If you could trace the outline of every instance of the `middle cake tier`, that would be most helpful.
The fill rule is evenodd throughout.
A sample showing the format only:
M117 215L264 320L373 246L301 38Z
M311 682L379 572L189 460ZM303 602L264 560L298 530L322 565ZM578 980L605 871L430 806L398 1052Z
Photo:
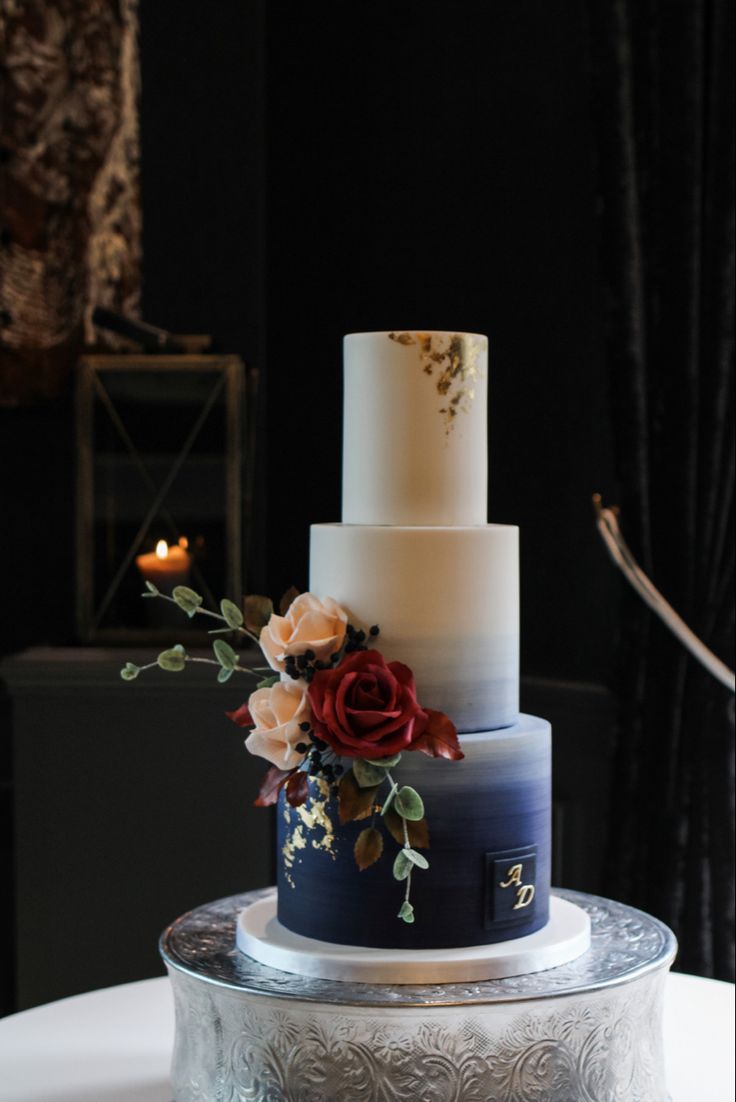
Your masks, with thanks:
M400 660L413 671L421 706L447 713L461 734L513 726L519 713L519 620L518 527L494 524L469 527L401 527L334 524L317 524L311 527L310 592L337 600L357 628L380 627L378 645L386 661Z

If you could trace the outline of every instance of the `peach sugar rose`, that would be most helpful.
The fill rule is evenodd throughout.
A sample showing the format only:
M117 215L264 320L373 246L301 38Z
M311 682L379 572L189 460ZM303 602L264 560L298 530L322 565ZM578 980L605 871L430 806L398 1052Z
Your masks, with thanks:
M303 593L296 597L289 607L285 616L273 614L261 631L259 639L261 648L271 668L280 672L284 672L286 656L297 656L311 649L318 661L329 661L331 655L340 650L344 641L347 623L347 614L331 597L321 599L310 593Z
M301 682L291 681L280 681L271 686L255 690L249 698L248 707L255 726L245 741L245 745L250 753L264 758L282 770L289 770L298 766L304 758L304 751L297 751L296 746L309 740L299 724L311 722L311 711L305 685Z

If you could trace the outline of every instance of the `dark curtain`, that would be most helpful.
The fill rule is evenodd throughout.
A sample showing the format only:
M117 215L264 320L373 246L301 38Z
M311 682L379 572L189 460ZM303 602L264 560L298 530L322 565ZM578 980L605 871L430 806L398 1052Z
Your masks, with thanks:
M587 0L598 163L602 276L606 294L607 345L623 533L645 570L698 636L733 669L734 654L733 525L734 97L732 0ZM732 694L699 665L622 581L623 625L615 680L619 710L607 884L611 894L660 917L672 927L680 942L679 969L734 980L734 718Z

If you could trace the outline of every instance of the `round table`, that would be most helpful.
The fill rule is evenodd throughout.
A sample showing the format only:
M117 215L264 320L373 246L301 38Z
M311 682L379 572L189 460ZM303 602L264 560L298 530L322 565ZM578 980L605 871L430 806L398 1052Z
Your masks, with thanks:
M0 1020L0 1102L173 1102L168 1077L174 1033L173 1006L168 979L161 977L88 993L29 1010ZM665 1010L665 1042L669 1087L673 1102L731 1102L734 1096L734 988L730 984L679 974L668 976Z

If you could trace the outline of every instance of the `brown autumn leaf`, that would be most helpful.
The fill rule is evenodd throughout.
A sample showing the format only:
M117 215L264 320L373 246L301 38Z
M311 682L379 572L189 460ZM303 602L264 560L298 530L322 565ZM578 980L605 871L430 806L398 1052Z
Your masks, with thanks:
M296 770L281 770L274 766L272 766L265 775L259 790L258 796L254 802L254 806L263 807L271 806L277 802L280 790Z
M273 614L273 604L270 598L256 594L245 596L243 600L243 609L244 623L247 630L257 636Z
M339 816L341 824L365 818L370 814L374 805L378 786L370 788L360 788L351 769L342 776L339 784L338 793Z
M279 611L281 616L285 616L293 600L299 595L299 590L292 585L286 591L282 596L279 603Z
M412 744L411 749L421 751L430 757L441 757L452 760L459 760L465 757L460 745L456 728L448 716L443 713L430 709L425 709L428 719L428 723L421 735Z
M293 807L297 807L303 805L308 798L309 792L308 774L303 770L299 770L291 775L286 785L285 793L287 802Z
M361 871L373 864L380 858L383 850L383 837L380 831L373 827L369 827L362 830L358 836L354 848L354 854L357 865Z
M406 821L410 845L414 848L421 849L430 848L428 824L426 818L416 821ZM404 821L391 805L382 817L386 827L398 844L403 846L405 842L403 826Z
M224 714L240 727L247 727L254 726L254 721L248 707L248 703L244 703L239 708L234 711L228 712Z

